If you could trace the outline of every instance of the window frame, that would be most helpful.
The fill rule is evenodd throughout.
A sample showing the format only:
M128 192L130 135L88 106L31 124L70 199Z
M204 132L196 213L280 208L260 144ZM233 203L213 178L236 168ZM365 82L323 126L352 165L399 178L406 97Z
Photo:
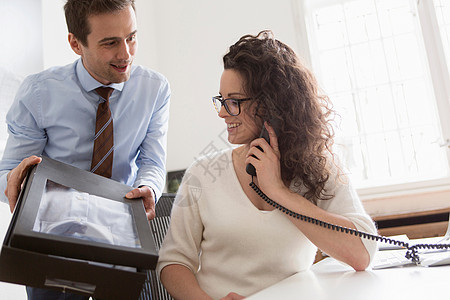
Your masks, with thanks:
M434 1L409 0L418 17L418 23L423 42L422 46L427 59L424 63L428 72L434 96L439 129L442 137L441 146L446 148L447 163L449 164L446 176L441 178L388 185L358 188L357 191L363 201L372 199L403 195L418 194L429 194L435 192L444 191L448 190L450 196L450 74L449 68L450 63L446 60L439 27L436 16ZM293 4L295 25L296 29L299 48L302 56L306 64L310 66L314 73L318 70L320 63L318 57L312 54L319 52L311 36L312 16L312 10L325 5L342 4L350 0L292 0Z

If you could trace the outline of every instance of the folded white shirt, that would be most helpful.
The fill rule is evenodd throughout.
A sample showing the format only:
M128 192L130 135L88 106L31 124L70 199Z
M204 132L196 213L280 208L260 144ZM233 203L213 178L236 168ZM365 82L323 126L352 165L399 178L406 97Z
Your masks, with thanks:
M48 181L42 197L37 216L34 224L33 231L93 241L98 242L135 248L141 247L134 221L131 208L128 204L97 196L82 192Z

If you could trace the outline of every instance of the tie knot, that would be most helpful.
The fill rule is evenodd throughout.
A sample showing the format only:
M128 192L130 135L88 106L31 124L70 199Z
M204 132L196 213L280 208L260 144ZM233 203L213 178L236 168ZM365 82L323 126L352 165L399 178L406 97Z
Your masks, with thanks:
M108 100L114 89L110 87L98 87L100 88L96 88L96 90L97 94L101 96L103 99Z

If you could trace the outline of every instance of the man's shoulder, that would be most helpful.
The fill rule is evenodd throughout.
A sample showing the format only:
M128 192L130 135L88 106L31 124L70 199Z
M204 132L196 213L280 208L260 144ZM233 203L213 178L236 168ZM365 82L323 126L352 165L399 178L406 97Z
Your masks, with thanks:
M30 75L25 78L24 82L29 84L36 83L42 84L48 81L56 80L57 81L64 81L69 77L73 77L75 74L75 63L73 63L63 66L57 66L51 67L38 73Z
M158 81L162 83L168 83L168 81L166 77L160 73L156 71L141 65L134 65L132 71L132 78L141 78L139 79L154 81Z
M21 85L17 91L16 98L25 99L35 99L39 95L42 97L46 97L41 93L58 90L64 91L68 85L72 84L77 81L75 71L75 65L74 63L64 66L60 66L52 67L38 73L33 74L28 76L22 81Z

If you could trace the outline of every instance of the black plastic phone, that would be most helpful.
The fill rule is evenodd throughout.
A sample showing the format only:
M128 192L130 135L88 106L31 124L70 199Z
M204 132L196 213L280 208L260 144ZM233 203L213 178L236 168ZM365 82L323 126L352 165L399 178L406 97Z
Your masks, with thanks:
M264 124L263 122L263 124L259 138L260 137L264 138L270 145L270 139L269 134ZM271 119L268 123L274 130L276 135L278 136L279 121L278 123L276 120L277 119ZM256 176L256 170L254 166L250 163L246 165L246 171L249 175L254 176ZM264 150L261 147L257 146L258 149L262 151ZM256 158L256 156L252 155L252 156Z
M263 123L262 129L260 135L260 139L261 137L264 138L270 145L270 139L269 134ZM246 171L249 175L254 176L256 176L256 170L254 166L250 163L246 165ZM264 150L259 146L257 146L258 149L262 151ZM256 158L255 154L254 156L253 154L252 156Z

